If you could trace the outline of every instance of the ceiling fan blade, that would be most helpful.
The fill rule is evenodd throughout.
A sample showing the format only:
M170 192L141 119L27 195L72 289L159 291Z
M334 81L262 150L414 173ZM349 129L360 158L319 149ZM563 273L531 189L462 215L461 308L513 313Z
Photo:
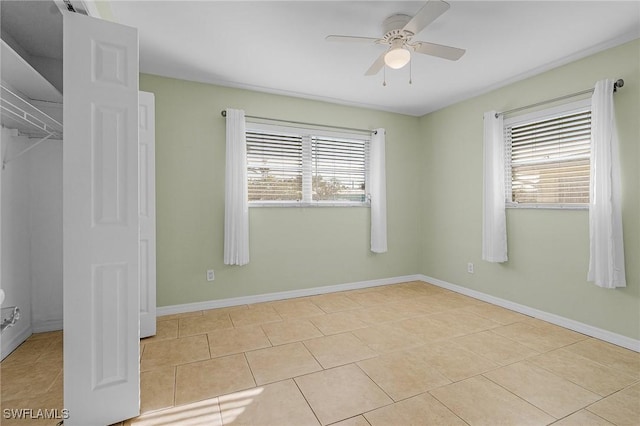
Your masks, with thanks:
M330 35L324 38L326 41L335 42L359 43L366 43L370 44L379 42L381 39L366 37L351 36L335 35Z
M370 76L375 75L385 66L384 57L387 52L385 51L379 56L371 66L365 73L365 76Z
M449 60L455 61L461 58L467 50L449 46L441 45L433 43L425 42L420 41L411 46L413 50L419 53L438 57Z
M405 25L404 30L412 32L413 34L417 34L420 32L436 19L449 9L450 5L446 2L441 0L429 0L417 14Z

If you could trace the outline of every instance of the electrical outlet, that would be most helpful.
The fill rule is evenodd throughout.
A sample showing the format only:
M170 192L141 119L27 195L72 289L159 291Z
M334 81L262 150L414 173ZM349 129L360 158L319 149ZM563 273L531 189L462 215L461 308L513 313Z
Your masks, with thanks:
M467 265L467 272L471 274L475 273L474 272L474 264L470 262Z
M207 270L207 281L214 281L215 277L214 272L214 270L210 269L212 270Z

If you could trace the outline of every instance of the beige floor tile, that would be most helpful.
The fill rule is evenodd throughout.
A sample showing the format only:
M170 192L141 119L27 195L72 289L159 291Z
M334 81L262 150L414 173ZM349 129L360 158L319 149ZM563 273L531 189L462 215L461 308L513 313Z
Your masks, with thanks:
M503 325L506 325L525 320L529 318L528 316L494 305L487 303L483 303L479 304L474 304L466 307L463 309Z
M396 284L384 286L377 288L376 292L381 294L387 298L385 304L391 304L406 301L411 299L417 296L411 290L401 287Z
M321 365L326 369L374 357L378 354L371 349L351 333L339 334L312 339L304 342L305 345Z
M434 309L427 304L416 301L413 299L410 299L386 305L385 304L385 309L400 313L403 315L397 319L403 319L435 314L440 312L442 310Z
M461 308L468 307L466 306L485 304L486 302L481 301L477 299L453 291L447 290L442 293L443 298L456 302L459 306L455 309Z
M567 350L619 371L624 374L640 379L640 353L635 352L600 340L590 338L567 347Z
M479 355L461 348L447 340L411 350L422 358L422 362L436 369L443 375L453 382L461 380L498 368L499 364L493 362Z
M390 302L388 295L383 294L379 291L371 290L372 291L358 292L349 292L346 296L358 304L364 307L369 307L373 306L382 305Z
M206 335L199 335L175 339L158 341L145 344L145 348L141 358L141 371L146 371L161 367L174 366L181 364L208 359L210 358L209 347Z
M638 425L640 422L640 382L632 386L614 394L588 407L589 411L617 425Z
M371 426L369 422L361 415L353 417L334 423L330 426Z
M31 341L44 339L48 339L61 341L63 338L63 331L61 330L57 330L55 331L36 333L32 334L27 340L27 341Z
M240 426L245 425L249 426L258 425L294 425L298 426L311 425L319 425L318 421L295 383L291 380L287 380L219 397L218 399L224 425Z
M9 368L9 366L22 366L34 363L42 355L47 352L56 339L48 338L43 338L39 339L35 339L29 339L21 344L10 354L2 361L2 367Z
M175 373L176 367L170 366L140 373L140 405L141 413L149 412L174 406L175 380Z
M157 321L161 321L174 320L189 317L195 316L199 316L203 315L203 311L194 311L192 312L187 312L175 314L171 314L157 317Z
M249 309L249 306L245 304L246 305L241 305L217 308L206 310L203 311L203 316L223 317L233 312Z
M174 407L164 410L148 413L133 419L128 420L124 422L124 426L167 426L171 425L188 426L222 426L222 420L218 403L218 397Z
M485 425L489 426L502 425L545 425L551 423L555 419L502 387L481 376L477 376L430 391L433 396L446 406L455 414L471 425Z
M328 313L343 311L348 310L361 308L361 305L360 305L342 293L333 293L322 295L314 296L310 298L310 301L316 305L325 312Z
M253 350L259 349L271 346L271 343L260 326L249 326L239 328L218 330L208 333L209 346L212 358Z
M263 323L262 328L273 346L289 343L296 342L322 336L322 334L314 324L307 319L294 319L264 324Z
M380 426L397 425L412 426L433 425L464 426L467 424L427 392L414 397L372 411L364 414L365 417L372 426Z
M392 401L374 382L355 365L348 365L295 378L297 384L316 415L323 425L329 424L355 416L391 403Z
M40 355L37 359L36 363L45 363L53 366L58 365L62 366L63 360L63 339L52 339L50 344L47 348L45 352Z
M433 367L423 362L421 353L414 350L396 352L385 354L375 358L359 362L357 365L379 386L392 398L397 401L420 394L434 388L448 384L450 381Z
M172 319L170 320L156 321L156 335L148 337L140 340L141 345L145 345L149 343L164 340L174 339L178 338L179 320L177 319ZM200 318L202 316L197 316Z
M247 352L246 356L256 382L259 385L278 381L318 371L323 369L303 344L300 342Z
M462 336L451 340L461 348L471 351L501 365L507 365L539 354L539 352L526 346L520 344L510 339L503 337L489 330L478 333Z
M282 321L282 318L272 306L268 304L259 304L257 305L252 305L247 309L234 311L229 313L231 319L235 327L244 327L246 326L263 324L273 322Z
M2 385L0 391L2 403L12 400L30 398L47 392L54 384L56 380L62 373L62 362L48 363L37 363L23 364L17 361L8 364L2 363L0 371L2 378Z
M31 419L27 420L18 418L7 418L5 410L20 409L24 410L31 409L34 414L39 410L47 409L48 410L58 410L53 412L59 416L63 416L63 385L62 375L61 373L51 388L47 392L34 396L6 401L3 400L1 405L2 411L0 414L0 424L3 426L25 426L29 425L38 426L51 426L56 424L58 420L53 421L50 419Z
M273 302L272 306L283 319L305 318L324 314L326 313L309 300L292 299L284 301Z
M602 418L592 413L587 410L581 410L564 418L553 424L555 426L613 426L613 424Z
M459 336L459 334L454 333L451 329L440 322L437 322L426 315L425 317L417 317L393 323L391 326L396 327L403 331L415 336L424 342L432 342L450 339Z
M546 370L536 366L527 361L523 361L483 374L486 377L551 415L559 419L579 410L600 399L600 396L581 387Z
M187 403L203 400L254 387L255 383L244 354L237 354L178 366L176 373L176 389L175 400L176 406Z
M355 317L364 322L370 325L385 323L406 319L413 316L402 311L394 310L386 305L384 306L378 306L368 307L352 311Z
M381 324L352 331L354 335L373 350L379 353L384 353L398 351L422 345L423 341L418 337L399 328L388 324Z
M463 335L475 333L486 330L492 329L500 326L500 324L465 310L454 310L430 315L429 318L434 321L449 329L452 335Z
M179 336L182 337L200 334L205 334L212 331L222 329L227 329L234 328L228 314L219 314L215 315L209 314L196 317L190 317L179 319Z
M636 381L633 377L625 375L611 368L605 366L582 356L569 351L565 349L559 349L529 359L529 362L552 372L566 379L602 396L607 396L630 385Z
M367 327L369 325L358 318L354 311L342 311L340 312L336 312L312 318L309 320L325 335L337 334Z
M413 302L424 306L428 310L430 314L433 314L461 308L461 307L456 301L451 299L447 297L445 293L436 293L424 296L413 299Z
M555 329L535 326L528 323L520 322L496 328L492 331L504 337L506 337L533 349L539 352L545 352L569 345L585 338L583 335L564 329Z

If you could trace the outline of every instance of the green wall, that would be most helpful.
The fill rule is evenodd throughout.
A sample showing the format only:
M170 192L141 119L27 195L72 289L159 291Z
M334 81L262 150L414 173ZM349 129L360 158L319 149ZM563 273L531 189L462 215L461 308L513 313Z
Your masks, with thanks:
M140 89L155 93L156 107L157 272L157 306L172 305L393 277L417 273L420 241L417 233L419 216L419 160L415 154L418 150L419 118L383 112L147 75L140 75ZM386 129L388 220L388 253L375 255L369 251L370 216L368 207L342 207L291 208L263 207L250 208L250 263L245 266L224 266L223 261L225 122L219 112L227 107L245 109L246 114L340 126L371 129L381 127ZM206 282L206 269L215 269L215 282Z
M432 113L421 118L421 157L424 163L421 189L422 199L420 272L429 276L611 331L636 339L640 338L640 103L640 41L636 40ZM483 112L494 109L501 111L584 90L604 78L624 78L625 86L614 95L620 142L623 191L623 217L627 288L612 290L602 289L586 281L589 253L588 210L575 211L540 209L507 209L507 224L509 261L501 265L481 261L482 215L482 174ZM467 262L475 263L475 274L466 273Z
M140 88L156 95L157 255L157 306L165 306L423 273L429 276L634 338L640 339L640 106L640 41L636 40L418 118L359 108L146 75L140 76ZM596 80L607 78L625 78L625 86L615 95L623 171L623 216L628 288L605 291L586 281L589 254L588 211L508 209L507 213L509 261L501 265L481 261L482 191L482 112L509 109L592 87ZM369 251L369 210L365 208L250 208L250 264L242 267L223 265L225 122L219 112L227 107L244 109L247 114L341 126L364 128L384 127L387 131L388 253L375 255ZM211 284L204 279L206 269L215 269L216 279ZM475 263L475 274L466 273L467 262Z

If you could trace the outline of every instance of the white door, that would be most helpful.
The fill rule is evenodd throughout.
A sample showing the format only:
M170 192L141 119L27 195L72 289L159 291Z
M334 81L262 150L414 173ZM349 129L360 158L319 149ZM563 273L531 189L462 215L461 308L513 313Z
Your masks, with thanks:
M140 203L139 207L140 223L140 338L148 337L156 334L156 244L155 211L155 107L154 94L147 92L139 92L139 195Z
M138 194L138 41L136 29L73 13L64 13L64 132L63 165L64 396L64 407L70 411L64 426L104 426L139 414L139 233Z

